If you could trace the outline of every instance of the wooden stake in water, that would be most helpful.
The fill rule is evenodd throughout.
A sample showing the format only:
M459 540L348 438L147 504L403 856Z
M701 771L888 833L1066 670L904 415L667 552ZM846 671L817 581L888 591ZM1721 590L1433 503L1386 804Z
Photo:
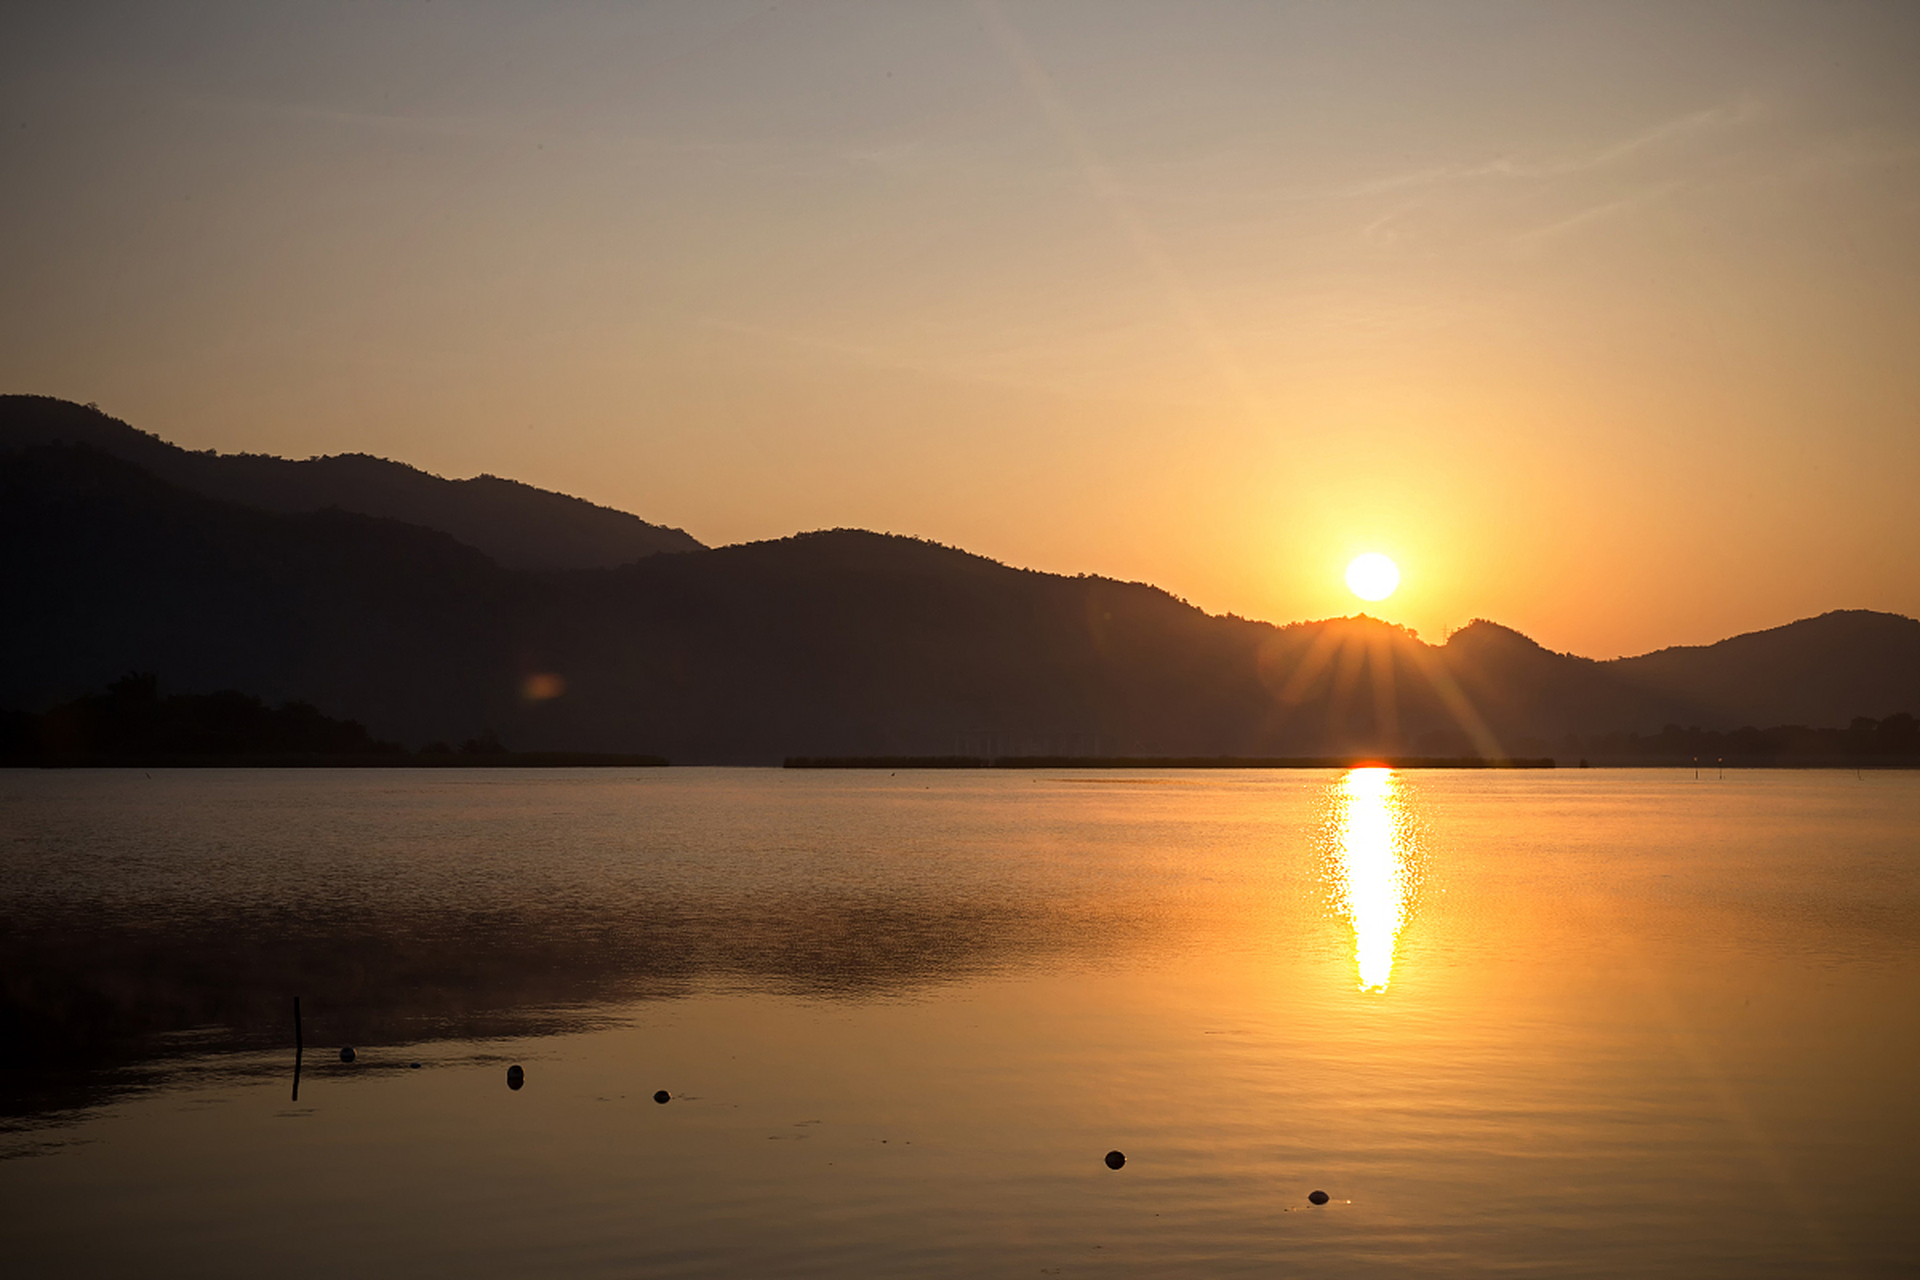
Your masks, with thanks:
M293 1003L296 1043L296 1058L292 1089L292 1101L297 1102L303 1050L303 1037L300 1004L300 997L294 996Z

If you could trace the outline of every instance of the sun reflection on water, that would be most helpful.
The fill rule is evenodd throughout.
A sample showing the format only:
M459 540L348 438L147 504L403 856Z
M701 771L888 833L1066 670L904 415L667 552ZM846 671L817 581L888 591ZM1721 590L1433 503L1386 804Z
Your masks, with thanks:
M1359 989L1366 992L1384 992L1391 978L1397 942L1409 918L1418 883L1418 864L1401 781L1390 768L1352 768L1335 785L1331 808L1330 878L1335 906L1352 927Z

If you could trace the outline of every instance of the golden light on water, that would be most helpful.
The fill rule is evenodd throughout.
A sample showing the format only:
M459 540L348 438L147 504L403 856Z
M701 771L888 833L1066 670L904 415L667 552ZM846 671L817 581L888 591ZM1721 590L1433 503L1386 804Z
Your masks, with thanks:
M1407 922L1417 881L1417 867L1398 779L1390 768L1353 768L1337 783L1332 812L1332 879L1336 906L1352 926L1359 987L1362 991L1383 992L1391 979L1397 942Z

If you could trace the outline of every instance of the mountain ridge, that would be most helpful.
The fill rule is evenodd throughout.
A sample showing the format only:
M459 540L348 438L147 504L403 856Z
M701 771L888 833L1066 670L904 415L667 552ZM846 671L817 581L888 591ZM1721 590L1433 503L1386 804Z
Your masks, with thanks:
M1552 652L1513 629L1480 619L1432 646L1405 628L1362 615L1281 625L1205 613L1154 585L1020 569L929 541L844 529L638 559L610 568L512 570L441 530L338 510L284 514L207 497L91 448L52 444L0 451L0 590L27 623L0 635L0 703L31 710L91 693L132 670L160 672L172 689L240 689L275 702L304 701L402 742L456 741L491 731L518 750L652 751L682 762L774 763L788 756L1001 755L1308 756L1363 749L1422 756L1578 754L1586 741L1677 726L1836 725L1920 707L1920 622L1895 615L1843 610L1719 642L1603 661Z
M356 452L294 460L263 454L187 450L96 409L45 396L0 395L0 451L49 444L82 444L135 465L191 492L290 515L333 507L365 515L396 519L447 533L514 570L610 567L649 555L697 550L704 546L680 529L651 524L629 513L485 473L465 480L446 479L407 464Z

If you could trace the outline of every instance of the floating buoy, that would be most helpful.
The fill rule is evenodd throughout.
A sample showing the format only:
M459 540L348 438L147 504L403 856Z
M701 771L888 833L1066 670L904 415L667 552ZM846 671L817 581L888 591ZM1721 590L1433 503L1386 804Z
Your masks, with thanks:
M654 1093L653 1100L658 1104L665 1104L669 1102L671 1097L670 1093L663 1089Z
M1126 1161L1126 1156L1120 1151L1114 1150L1107 1153L1103 1160L1109 1169L1117 1170L1123 1167Z
M516 1064L509 1067L507 1071L507 1085L512 1090L518 1090L523 1086L525 1074L523 1069L520 1065Z
M1329 1194L1322 1190L1315 1190L1310 1193L1308 1198L1311 1203L1317 1205L1323 1205L1329 1202Z
M339 1052L339 1058L342 1063L351 1063L355 1061L356 1057L356 1051L351 1047L342 1047Z

